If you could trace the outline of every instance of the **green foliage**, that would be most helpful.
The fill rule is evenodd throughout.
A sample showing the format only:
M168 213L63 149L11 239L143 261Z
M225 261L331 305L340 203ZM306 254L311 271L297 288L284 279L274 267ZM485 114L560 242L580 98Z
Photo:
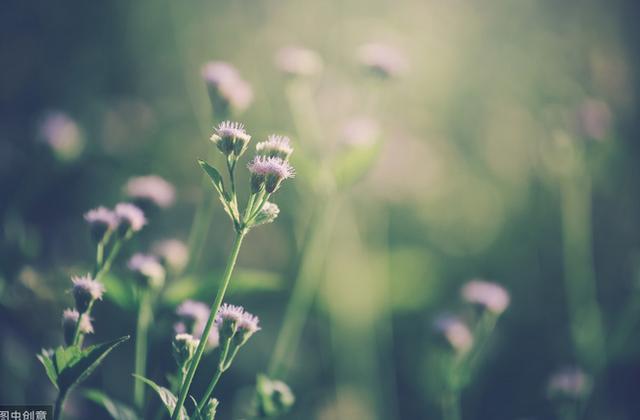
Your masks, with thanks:
M114 420L141 420L141 419L132 408L123 403L114 400L104 393L95 389L85 390L83 394L88 399L103 407L111 416Z
M91 346L83 350L80 349L76 346L66 347L59 346L52 354L44 351L37 356L44 367L48 377L61 393L65 393L86 379L100 364L104 359L112 350L123 342L129 339L129 335L107 342Z
M157 384L151 380L147 378L134 374L133 376L138 380L142 381L153 389L157 394L168 411L169 415L173 415L174 410L176 406L177 401L177 397L168 389ZM182 407L180 411L180 420L190 420L184 407Z

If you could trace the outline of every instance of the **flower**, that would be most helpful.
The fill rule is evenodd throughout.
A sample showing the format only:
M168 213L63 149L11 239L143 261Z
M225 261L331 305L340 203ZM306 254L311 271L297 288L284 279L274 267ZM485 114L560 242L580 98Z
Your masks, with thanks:
M261 329L258 324L259 324L259 318L245 311L242 315L241 319L237 322L237 331L234 336L234 340L238 346L244 345L253 334Z
M396 77L406 72L408 64L404 55L393 47L382 43L369 43L361 46L358 50L358 58L363 65L374 73L386 78Z
M63 311L62 324L65 341L67 345L72 345L75 337L75 331L79 317L80 319L79 332L82 334L92 334L94 331L91 321L87 314L83 314L81 318L80 314L77 310L68 308Z
M293 148L290 145L290 140L288 137L273 134L268 136L267 140L256 144L256 150L259 156L273 157L277 157L283 160L287 160L293 152Z
M225 156L233 154L238 158L246 149L246 147L251 138L246 132L243 124L237 122L225 121L218 125L210 139Z
M127 264L128 268L133 271L138 275L138 278L143 286L150 286L153 288L158 288L163 285L165 278L165 270L155 256L139 253L135 253L130 259Z
M218 310L216 316L216 324L223 340L230 338L236 333L239 322L243 319L244 313L244 308L240 306L232 305L225 303L223 303Z
M495 283L477 279L468 282L463 287L461 291L463 299L470 303L478 305L486 309L495 314L500 314L508 307L510 300L509 293L501 286Z
M181 321L175 324L174 329L178 332L182 332L182 333L190 331L196 338L200 339L206 325L210 312L209 306L201 302L191 300L187 300L180 304L176 310L176 314L181 318ZM211 349L217 347L219 343L219 336L218 329L214 326L210 331L207 341L207 348Z
M194 354L199 343L199 340L195 338L190 334L184 333L180 333L175 336L172 344L173 350L173 354L178 366L182 367L191 360Z
M164 265L169 267L176 272L181 272L185 267L189 259L189 253L188 248L184 242L176 239L167 239L155 243L152 247L152 251L160 260Z
M274 203L266 201L260 211L257 215L253 223L255 226L259 225L273 222L278 216L280 211L278 206Z
M115 213L119 221L121 234L124 234L128 231L137 232L141 230L143 226L147 224L147 221L143 212L141 209L134 205L129 203L118 203L115 208Z
M557 397L571 399L579 399L583 397L589 392L591 385L591 379L586 373L579 368L575 367L565 367L553 374L551 376L548 383L547 390L549 397L553 398Z
M114 211L101 206L100 207L90 210L84 214L84 218L89 224L92 237L98 242L102 241L105 235L108 231L112 231L116 229L118 225L118 218Z
M349 146L358 147L364 147L373 145L377 141L380 136L380 127L377 121L365 116L352 118L344 126L342 132L343 143Z
M71 117L64 113L59 111L56 111L46 114L39 126L39 135L42 140L52 148L57 157L63 160L74 160L81 154L84 148L84 141L81 129L78 125Z
M471 332L467 325L458 318L450 315L443 315L436 319L434 324L437 331L442 334L449 344L456 352L465 353L469 351L473 344L473 337Z
M134 177L129 179L125 186L125 191L127 195L133 199L152 203L161 208L166 208L172 205L175 200L175 189L173 185L162 178L154 175Z
M281 182L285 179L293 177L295 174L293 167L286 161L277 157L256 156L248 165L248 168L251 173L251 185L253 193L260 191L263 186L268 193L274 193L279 187Z
M314 51L306 48L294 46L288 46L280 49L277 53L275 59L276 66L285 74L291 76L312 76L321 72L323 67L322 58Z
M103 284L93 279L90 274L83 276L72 276L71 280L73 284L72 291L76 304L76 308L80 313L84 313L88 308L90 304L96 300L101 300L105 289Z
M202 76L207 86L214 111L225 115L230 107L237 112L242 112L247 109L253 99L253 92L250 85L241 78L235 67L228 63L219 61L212 61L205 64L202 69Z

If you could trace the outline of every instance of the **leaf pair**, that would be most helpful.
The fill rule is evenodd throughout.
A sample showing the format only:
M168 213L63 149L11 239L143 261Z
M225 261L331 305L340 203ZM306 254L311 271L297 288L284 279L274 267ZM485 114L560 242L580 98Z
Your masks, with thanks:
M147 378L134 374L135 378L143 382L153 389L159 397L171 416L172 416L176 406L178 398L168 389L157 384L153 381ZM202 412L198 411L197 406L197 402L191 397L194 404L194 412L191 417L187 413L186 409L183 406L180 411L179 420L214 420L215 414L215 410L217 406L217 400L213 399Z
M86 379L100 364L109 353L116 347L123 342L129 339L129 335L107 342L91 346L82 350L76 346L66 347L60 346L54 351L44 351L37 357L43 365L48 376L52 383L61 393L65 393Z

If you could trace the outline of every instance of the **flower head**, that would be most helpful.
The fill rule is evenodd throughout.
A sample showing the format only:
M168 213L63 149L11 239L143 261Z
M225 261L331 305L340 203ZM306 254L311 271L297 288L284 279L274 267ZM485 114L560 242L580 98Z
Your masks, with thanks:
M180 304L176 310L176 314L182 319L174 327L177 333L191 332L195 338L201 339L207 321L210 313L209 307L205 304L201 302L191 300L187 300ZM219 335L218 330L215 326L210 332L207 341L207 348L211 349L217 347L219 343Z
M81 153L84 148L84 141L81 129L73 119L63 112L56 111L47 114L44 118L39 127L39 135L42 140L51 147L57 157L63 160L72 160L77 158Z
M241 78L235 67L228 63L219 61L213 61L205 64L202 69L202 76L207 86L212 104L215 112L223 114L227 113L229 108L237 112L243 112L251 103L253 99L253 93L250 85Z
M396 77L406 72L408 64L404 55L399 51L393 47L382 43L368 43L360 47L358 51L358 56L360 61L363 65L374 73L386 78Z
M103 284L95 280L88 274L84 276L72 276L71 280L73 284L72 291L76 304L76 308L80 313L84 313L88 308L90 304L96 300L101 300L105 289Z
M160 260L164 265L169 267L176 272L181 272L185 267L189 259L189 253L188 248L184 242L176 239L169 239L157 242L152 247L152 251Z
M275 59L276 66L285 74L289 76L312 76L321 72L323 67L322 59L320 57L315 51L305 48L293 46L288 46L280 49L277 53Z
M115 208L115 213L119 221L120 231L123 235L130 230L133 232L137 232L141 230L143 226L147 224L147 221L143 212L141 209L134 205L129 203L118 203Z
M244 128L244 125L238 122L224 121L218 125L210 139L225 156L233 155L239 157L246 149L246 147L251 138L251 136L247 134Z
M259 225L273 222L278 216L280 211L278 206L274 203L266 201L254 221L255 226Z
M84 313L80 318L80 314L77 310L68 308L63 311L62 324L65 341L66 345L71 345L74 339L76 327L79 319L80 319L79 332L82 334L92 334L94 331L90 318Z
M585 396L589 391L591 384L590 377L583 371L579 368L575 367L565 367L555 373L550 377L547 388L548 394L551 398L579 399Z
M165 270L155 256L139 253L135 253L130 259L127 264L128 268L136 273L141 284L145 286L149 286L153 288L159 288L164 284L165 276Z
M451 347L458 353L465 353L469 351L473 344L473 336L468 326L461 320L454 316L448 315L444 315L436 319L434 325L437 331L441 333Z
M84 214L84 218L89 224L92 237L98 242L102 240L107 232L115 230L118 225L118 218L115 213L115 212L102 206L91 210Z
M166 208L172 205L175 200L175 189L173 185L157 175L150 175L148 176L142 176L129 179L125 186L125 191L128 196L137 201L148 202L153 204L161 208Z
M463 299L470 303L478 305L495 314L500 314L508 307L510 300L509 293L501 286L495 283L482 280L472 280L465 284L462 289L461 292Z
M268 193L274 193L278 188L283 180L294 176L295 172L292 166L286 161L277 157L256 156L248 165L248 168L251 173L251 184L253 193L261 190L263 186Z
M190 361L195 353L197 347L199 343L199 340L195 338L190 334L184 333L180 333L175 336L172 344L174 357L179 367L181 367Z
M290 140L288 137L273 134L268 136L267 140L256 144L256 150L258 155L268 157L277 157L286 160L289 158L293 151L293 149L290 144Z
M237 331L234 337L235 342L240 346L244 345L253 334L261 329L259 326L259 318L245 311L242 315L242 318L238 321L237 326Z
M244 308L240 306L232 305L225 303L223 303L218 310L216 316L216 324L223 340L232 336L236 333L238 325L243 318L244 314Z

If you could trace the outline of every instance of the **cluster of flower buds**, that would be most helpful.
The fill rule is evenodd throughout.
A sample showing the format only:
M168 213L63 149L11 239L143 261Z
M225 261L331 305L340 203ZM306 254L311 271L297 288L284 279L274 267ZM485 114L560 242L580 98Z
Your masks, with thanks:
M84 276L72 276L71 280L73 284L71 291L75 301L75 309L68 308L63 311L62 322L63 333L65 342L68 346L73 345L84 335L93 333L94 331L90 316L91 309L95 301L102 299L105 290L104 285L87 274Z
M184 369L192 359L199 343L199 340L195 338L190 334L184 333L180 333L175 335L172 345L174 357L178 366Z
M246 81L242 79L239 73L235 67L228 63L219 61L212 61L205 64L202 69L202 76L206 84L213 109L216 115L227 115L231 112L239 113L246 110L253 100L253 92L250 85Z
M98 243L108 240L112 233L116 232L119 236L124 237L139 231L146 225L147 221L142 210L133 204L127 203L120 203L112 210L102 206L88 211L84 216L90 227L92 238Z
M240 347L244 345L254 333L260 330L258 317L246 312L243 307L224 303L219 309L216 316L216 323L220 336L220 341L225 343L228 339L236 347Z
M155 256L141 253L135 253L129 260L127 264L128 268L136 275L136 279L141 287L159 290L164 284L166 274L163 266Z
M279 215L279 210L276 204L268 201L270 195L277 191L285 179L292 178L296 173L288 161L293 151L288 137L276 135L269 135L265 141L259 142L256 146L256 156L248 163L247 167L250 173L250 182L251 194L247 202L247 207L244 212L239 212L235 186L235 170L237 161L246 150L251 137L240 122L223 121L216 128L210 139L227 159L227 167L231 184L231 191L226 190L220 174L215 168L203 161L199 161L200 165L211 179L227 214L231 217L235 227L239 231L258 225L272 222Z

